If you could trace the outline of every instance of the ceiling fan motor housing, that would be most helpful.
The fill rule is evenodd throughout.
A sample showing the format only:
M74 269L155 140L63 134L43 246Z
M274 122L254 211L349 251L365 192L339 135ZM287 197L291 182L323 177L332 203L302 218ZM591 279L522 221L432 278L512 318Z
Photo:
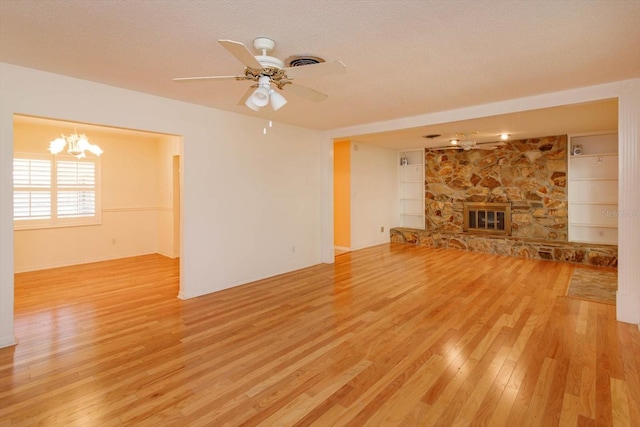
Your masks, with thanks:
M265 55L256 55L256 58L264 68L270 68L268 67L274 68L281 69L284 67L284 63L280 60L277 58Z

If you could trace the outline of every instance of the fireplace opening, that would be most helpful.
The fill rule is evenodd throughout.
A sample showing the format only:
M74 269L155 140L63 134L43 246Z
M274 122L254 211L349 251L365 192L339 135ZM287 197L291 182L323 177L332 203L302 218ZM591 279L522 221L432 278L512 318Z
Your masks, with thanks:
M509 203L469 202L463 204L464 209L463 213L464 217L463 231L467 232L475 232L511 235L511 207Z

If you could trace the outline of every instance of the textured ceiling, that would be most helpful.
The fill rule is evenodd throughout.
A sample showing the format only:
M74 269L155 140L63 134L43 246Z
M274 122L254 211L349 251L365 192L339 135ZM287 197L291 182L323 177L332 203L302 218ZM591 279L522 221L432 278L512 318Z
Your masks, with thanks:
M314 129L334 129L626 79L640 77L640 1L478 1L474 0L438 1L425 0L331 1L310 0L261 2L240 0L188 1L109 0L65 1L0 0L0 61L235 112L262 117ZM329 61L342 60L348 67L347 73L296 81L330 95L324 103L309 102L283 90L290 103L275 113L268 108L258 113L236 104L250 83L234 81L175 83L173 77L240 74L244 67L216 42L220 39L238 40L251 48L254 37L268 36L277 42L273 55L282 59L295 54L313 54Z

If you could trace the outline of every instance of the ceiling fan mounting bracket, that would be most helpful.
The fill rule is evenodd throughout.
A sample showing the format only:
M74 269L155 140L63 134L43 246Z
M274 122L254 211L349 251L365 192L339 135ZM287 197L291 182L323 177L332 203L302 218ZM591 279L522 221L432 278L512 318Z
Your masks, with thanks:
M264 37L260 37L255 39L254 38L253 44L255 49L259 51L264 55L274 49L275 45L275 41L269 38Z

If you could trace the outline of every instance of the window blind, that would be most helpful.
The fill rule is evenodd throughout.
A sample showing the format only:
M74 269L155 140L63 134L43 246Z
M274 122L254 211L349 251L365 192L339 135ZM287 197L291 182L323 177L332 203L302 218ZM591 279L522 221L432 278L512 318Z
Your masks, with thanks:
M97 159L85 159L79 160L69 157L23 154L16 153L13 164L14 196L14 220L17 228L34 228L94 224L100 223L99 212L99 175Z

